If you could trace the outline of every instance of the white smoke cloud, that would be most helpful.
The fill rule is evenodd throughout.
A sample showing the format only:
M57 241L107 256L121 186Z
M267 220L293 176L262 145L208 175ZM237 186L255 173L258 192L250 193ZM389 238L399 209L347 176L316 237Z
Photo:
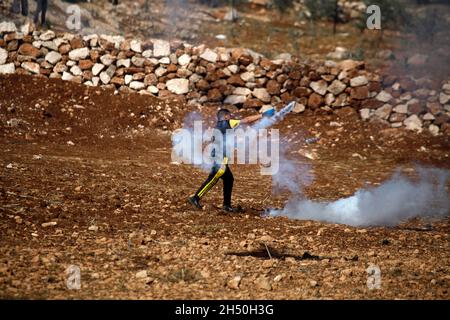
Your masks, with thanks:
M432 216L443 217L449 214L449 200L446 185L449 175L448 171L439 169L418 167L417 171L419 180L415 182L396 172L389 180L374 188L358 190L353 196L329 202L323 201L314 201L302 198L298 194L288 201L284 209L270 211L271 216L285 216L296 219L315 220L357 226L393 226L405 220L415 217L427 217Z

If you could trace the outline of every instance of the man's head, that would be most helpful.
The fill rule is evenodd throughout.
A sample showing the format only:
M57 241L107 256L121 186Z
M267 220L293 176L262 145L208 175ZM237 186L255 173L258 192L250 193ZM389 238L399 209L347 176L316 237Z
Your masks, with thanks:
M232 114L231 113L228 109L222 108L217 113L217 120L220 121L227 120L231 119Z

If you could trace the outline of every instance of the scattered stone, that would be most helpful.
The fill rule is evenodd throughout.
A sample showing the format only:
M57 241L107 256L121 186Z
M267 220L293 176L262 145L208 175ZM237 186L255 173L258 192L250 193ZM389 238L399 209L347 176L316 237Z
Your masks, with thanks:
M392 95L387 92L383 90L384 91L379 92L377 96L376 95L376 100L387 103L388 102L393 99Z
M129 85L131 89L137 90L141 90L145 88L145 84L143 82L137 81L131 81L131 83Z
M256 88L252 91L252 95L263 102L267 103L271 101L271 97L270 95L265 88Z
M310 83L310 86L314 91L322 96L326 94L328 86L326 81L324 80L320 80L318 81L314 81Z
M140 271L135 274L135 277L139 279L142 278L146 278L147 276L147 272L146 270L142 270Z
M386 104L376 110L374 113L374 115L381 119L386 120L388 119L392 111L392 106L388 104Z
M23 62L21 65L22 68L32 73L39 74L40 72L40 68L39 64L32 62Z
M233 105L243 104L246 100L246 97L243 95L228 95L224 101L224 104L228 104Z
M350 80L350 84L352 87L356 87L361 86L368 84L368 79L364 76L359 76L355 77Z
M17 29L14 23L12 22L1 22L0 25L0 34L10 33L17 32Z
M404 104L400 104L402 105L398 105L393 108L393 111L397 113L403 114L407 114L408 112L408 105Z
M239 289L239 286L242 278L240 277L242 276L235 276L235 277L227 282L227 285L230 289L237 290Z
M11 74L15 73L15 67L14 63L10 63L6 64L0 65L0 74Z
M170 43L166 41L162 40L157 40L153 41L153 56L157 58L170 55Z
M272 290L272 287L267 277L263 276L259 276L255 281L256 286L260 289L266 290L268 291Z
M428 128L429 132L434 136L437 136L439 133L439 127L437 125L431 124L430 124Z
M57 224L57 222L56 222L52 221L54 222L49 222L43 223L40 225L44 228L54 226L58 225Z
M167 81L166 85L168 90L176 94L184 94L189 92L189 80L180 78L178 79L172 79L168 81Z
M103 70L105 66L104 65L99 63L95 63L92 68L92 72L94 76L96 76Z
M94 231L94 232L98 231L99 227L98 229L98 226L94 225L90 226L89 226L88 230L90 231Z
M86 59L89 55L89 49L86 47L83 48L75 49L69 52L69 59L76 61L78 61L82 59Z
M136 40L131 40L130 42L130 46L131 50L137 53L141 53L142 51L142 49L141 42Z
M6 49L0 48L0 65L2 65L6 63L8 56L8 51L4 50Z
M343 92L345 90L346 86L344 83L339 80L335 80L328 86L327 90L331 93L336 96Z
M59 53L55 51L49 51L45 57L45 60L54 65L62 59L62 55Z
M406 128L406 129L420 132L421 130L422 132L422 122L419 117L415 114L414 114L405 119L404 122L403 122Z
M363 121L364 120L368 120L370 117L370 109L366 108L364 108L360 110L360 115Z
M450 100L450 94L446 94L442 92L441 92L439 96L439 100L440 104L447 104Z
M300 113L304 112L306 108L305 105L300 103L296 102L294 108L293 107L292 112L297 113L297 114Z
M207 49L200 55L200 59L201 58L212 63L216 63L218 58L218 54L213 51L209 49Z
M109 54L106 54L100 57L100 61L101 61L103 65L108 66L110 66L116 59L115 57Z

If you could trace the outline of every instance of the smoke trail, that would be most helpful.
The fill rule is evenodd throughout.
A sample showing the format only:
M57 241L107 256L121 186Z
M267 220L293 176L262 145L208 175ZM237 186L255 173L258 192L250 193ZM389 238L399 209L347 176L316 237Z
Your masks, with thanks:
M306 219L345 224L355 226L373 226L377 225L392 226L404 220L416 217L425 217L432 216L443 217L449 214L449 200L446 188L446 184L450 174L446 170L418 167L419 181L414 182L397 172L387 181L375 188L358 190L353 196L332 202L318 202L305 199L291 198L283 210L272 210L269 215L276 216L286 216L297 219Z

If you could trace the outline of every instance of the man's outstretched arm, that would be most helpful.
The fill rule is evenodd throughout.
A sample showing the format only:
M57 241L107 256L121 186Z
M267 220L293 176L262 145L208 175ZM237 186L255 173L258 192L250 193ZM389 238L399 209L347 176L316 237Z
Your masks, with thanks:
M254 115L246 117L242 119L241 118L241 123L246 124L255 122L261 119L262 118L262 114L256 114L258 115Z

